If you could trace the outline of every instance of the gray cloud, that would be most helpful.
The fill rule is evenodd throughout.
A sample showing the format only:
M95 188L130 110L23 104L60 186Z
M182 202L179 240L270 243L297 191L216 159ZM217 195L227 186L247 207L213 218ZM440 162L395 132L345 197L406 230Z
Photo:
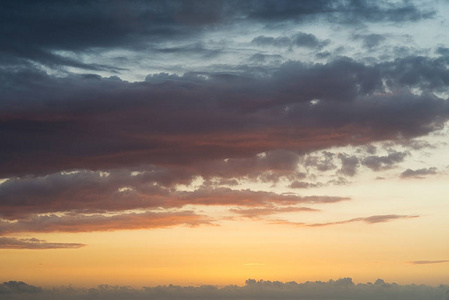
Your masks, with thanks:
M355 156L351 156L341 153L337 157L340 158L341 162L342 165L340 170L338 171L342 174L348 176L353 176L355 175L357 171L357 167L359 166L359 159Z
M24 294L30 294L35 295L43 292L42 288L27 284L27 283L20 281L9 281L7 282L3 282L0 286L0 295L7 296L5 297L12 296L19 296L19 297Z
M0 249L35 249L39 250L40 249L71 249L83 247L85 246L85 244L75 243L56 243L48 242L44 240L40 240L35 238L31 238L21 239L9 237L0 237ZM1 228L0 231L1 233Z
M365 158L362 160L362 164L371 169L374 171L377 171L391 168L396 164L403 161L407 154L408 153L395 151L393 152L392 152L386 156L369 156Z
M371 49L376 47L386 40L386 39L385 35L377 34L354 34L353 37L356 40L361 40L363 44L364 47L371 50Z
M84 289L68 287L62 287L50 289L43 289L20 282L6 282L0 285L0 293L12 300L31 299L68 299L72 300L85 299L132 299L224 299L235 300L268 298L273 299L327 299L331 300L344 299L352 300L359 299L373 300L378 299L406 299L413 300L424 299L435 300L446 299L449 294L449 286L445 285L434 287L423 285L399 285L395 283L387 283L380 278L374 283L353 283L352 279L347 277L335 280L298 283L294 282L286 282L248 279L244 286L229 286L219 287L208 285L196 287L171 285L167 286L145 287L141 289L119 286L102 285L95 288Z
M421 260L419 261L413 261L409 262L410 264L419 265L431 264L448 263L449 261L449 260Z
M162 165L170 164L189 165L193 163L231 158L251 157L259 153L280 150L303 153L332 146L363 143L394 138L400 135L406 138L420 136L439 128L449 116L448 102L429 94L414 95L405 91L394 94L374 93L380 91L383 65L367 66L346 58L326 64L307 65L297 62L286 62L269 78L261 78L248 74L225 74L205 73L210 79L204 79L201 74L189 74L160 78L149 77L146 82L129 83L112 78L75 75L59 78L39 72L21 71L0 73L0 78L4 89L1 118L0 137L7 142L0 150L1 177L46 173L70 169L109 169L147 164ZM373 168L387 166L394 157L382 159L374 157L363 162ZM338 139L328 136L330 128L338 135ZM320 100L315 106L309 103L314 99Z
M314 49L320 50L331 42L328 40L323 41L318 39L315 35L303 32L299 32L290 37L285 36L273 37L269 37L262 35L255 38L250 42L254 44L260 46L272 46L284 48L289 48L294 46L299 47Z
M0 221L0 235L4 235L25 232L83 232L123 230L140 229L163 228L182 225L194 226L203 225L211 225L212 221L205 216L195 214L191 211L183 211L179 212L156 212L134 213L124 213L112 216L98 215L68 214L61 216L53 215L36 215L21 219L14 222Z
M429 167L431 168L424 168L415 170L409 169L406 170L401 173L400 177L403 178L422 178L428 175L433 175L437 174L437 168L433 167Z
M59 53L63 51L87 55L92 49L96 51L119 50L150 50L156 48L179 51L180 49L165 47L168 42L201 38L202 33L226 30L231 23L243 28L249 24L254 25L276 23L301 23L317 20L346 25L370 22L408 22L431 18L436 14L432 10L422 11L412 3L407 1L396 3L374 3L370 1L350 1L340 2L331 0L309 1L290 1L260 0L243 2L234 0L226 1L214 0L206 1L188 0L147 1L139 0L131 2L119 1L106 5L101 1L90 0L81 2L72 0L61 3L49 0L37 2L22 0L2 2L0 12L0 34L5 38L0 42L1 64L29 66L31 61L57 69L61 67L74 67L89 70L114 70L116 66L108 66L91 63L84 63L80 57L72 58ZM293 43L307 47L323 47L312 35L303 35L294 39Z

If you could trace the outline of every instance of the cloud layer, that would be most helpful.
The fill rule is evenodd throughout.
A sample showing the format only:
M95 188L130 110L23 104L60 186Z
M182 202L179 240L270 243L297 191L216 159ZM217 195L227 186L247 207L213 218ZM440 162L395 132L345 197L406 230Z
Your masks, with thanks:
M0 295L12 300L29 299L112 299L212 299L232 299L236 300L253 299L326 299L332 300L337 299L407 299L413 300L418 299L440 300L449 298L449 286L432 287L424 285L400 285L393 283L386 283L380 278L374 283L354 284L351 278L342 278L337 280L321 281L300 283L292 282L283 283L278 281L270 281L247 279L245 286L226 286L221 288L214 286L185 287L172 285L167 286L147 287L140 289L135 289L127 287L103 285L96 288L86 289L77 289L69 287L64 287L47 290L20 282L13 281L5 282L0 285Z
M439 12L412 1L288 1L261 0L251 1L116 1L107 5L101 1L33 1L17 0L0 4L0 63L0 141L0 234L101 231L179 226L216 225L221 221L198 211L200 206L219 206L227 209L227 217L272 220L273 215L292 213L322 213L324 205L354 200L351 196L314 193L321 187L347 184L363 171L383 172L396 168L408 159L414 138L427 136L443 128L449 117L449 103L447 99L449 49L443 43L420 48L412 32L381 32L379 25L409 26L421 22L436 22L442 17ZM416 215L381 214L369 217L354 217L345 221L308 224L315 227L356 222L374 223L410 218ZM58 244L34 240L23 240L2 236L4 247L58 248ZM412 169L405 167L399 178L417 178L438 173L435 167ZM373 144L392 142L393 146L378 149ZM272 185L273 189L255 189L254 184ZM82 244L60 244L61 248ZM338 146L352 149L335 151ZM414 143L415 149L427 147ZM274 188L286 186L282 192Z

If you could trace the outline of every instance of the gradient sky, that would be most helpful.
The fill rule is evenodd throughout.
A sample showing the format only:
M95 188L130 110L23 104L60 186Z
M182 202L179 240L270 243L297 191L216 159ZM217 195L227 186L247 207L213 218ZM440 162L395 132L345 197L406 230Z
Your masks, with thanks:
M325 280L351 277L356 282L374 281L378 278L402 284L449 284L449 187L449 131L446 124L449 118L449 3L445 1L289 1L285 0L221 1L44 1L6 0L0 6L0 281L15 280L46 287L63 285L92 286L103 283L135 286L164 284L197 285L243 284L248 278L287 281Z

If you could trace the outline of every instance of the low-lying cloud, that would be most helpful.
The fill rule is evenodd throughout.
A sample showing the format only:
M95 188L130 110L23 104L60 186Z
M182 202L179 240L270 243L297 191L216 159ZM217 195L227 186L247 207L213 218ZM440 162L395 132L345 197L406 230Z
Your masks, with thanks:
M343 278L336 280L297 283L293 281L284 283L279 281L269 281L248 279L243 287L234 285L221 287L209 285L196 287L171 285L167 286L145 287L141 289L136 289L124 286L116 286L102 285L95 288L86 289L67 287L62 287L50 289L43 289L23 282L9 281L0 285L0 296L8 300L45 299L67 299L71 300L110 299L122 300L145 299L166 300L181 299L221 299L238 300L261 299L300 299L335 300L339 299L354 300L365 299L369 300L392 299L423 300L441 300L449 299L449 286L445 285L434 287L423 285L399 285L395 283L387 283L381 279L376 280L375 283L364 283L354 284L351 278Z

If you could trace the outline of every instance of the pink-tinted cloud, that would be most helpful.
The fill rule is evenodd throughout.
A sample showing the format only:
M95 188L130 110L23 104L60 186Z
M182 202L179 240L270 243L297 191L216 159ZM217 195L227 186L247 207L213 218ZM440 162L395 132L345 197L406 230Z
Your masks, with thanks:
M183 212L163 213L150 212L142 213L131 213L108 216L98 214L94 215L72 214L61 216L54 215L34 216L14 222L0 221L0 234L4 235L22 232L79 232L108 231L138 229L144 229L163 228L181 225L193 226L204 225L213 225L212 220L205 216L196 214L190 211L181 211Z
M168 208L179 207L191 204L237 206L262 206L274 203L281 205L291 205L303 203L331 203L348 200L348 197L312 196L303 197L292 194L278 194L271 192L232 189L222 187L204 186L194 191L184 192L162 185L167 177L177 176L172 174L173 170L150 168L141 170L133 175L131 171L123 170L113 170L106 174L100 172L80 171L68 174L59 173L38 177L11 179L0 185L0 216L10 219L22 218L38 213L67 212L65 211L92 213L120 211L134 209Z

